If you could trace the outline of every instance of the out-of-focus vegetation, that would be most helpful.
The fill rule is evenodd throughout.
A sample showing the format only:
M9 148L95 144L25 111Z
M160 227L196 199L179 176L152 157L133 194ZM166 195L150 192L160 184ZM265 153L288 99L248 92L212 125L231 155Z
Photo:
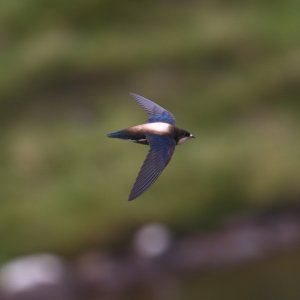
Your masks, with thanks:
M86 249L100 246L116 247L125 241L133 228L148 221L162 221L179 233L209 228L221 222L227 215L239 212L247 212L297 201L300 194L300 121L300 6L298 1L291 0L283 1L166 1L76 0L72 1L2 0L0 14L0 120L1 127L0 168L0 262L18 255L40 251L53 251L71 257ZM198 138L177 149L172 161L156 184L140 198L130 203L126 200L132 184L147 151L145 147L106 138L105 133L143 122L147 116L128 95L129 91L137 92L157 102L175 114L178 126L189 130Z

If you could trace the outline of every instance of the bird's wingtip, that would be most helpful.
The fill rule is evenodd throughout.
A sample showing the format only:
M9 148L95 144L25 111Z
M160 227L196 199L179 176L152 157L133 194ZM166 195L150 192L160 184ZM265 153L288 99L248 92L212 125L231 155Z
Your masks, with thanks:
M140 195L138 194L137 194L132 191L131 191L128 197L128 201L131 201L135 199Z
M131 194L128 198L128 201L131 201L135 199L137 197L132 197Z
M138 97L142 97L140 95L133 92L129 92L129 95L135 99L137 99Z

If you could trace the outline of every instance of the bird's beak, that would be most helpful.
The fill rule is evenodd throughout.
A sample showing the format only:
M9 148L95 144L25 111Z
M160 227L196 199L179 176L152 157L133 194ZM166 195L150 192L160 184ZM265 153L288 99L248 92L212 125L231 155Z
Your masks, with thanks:
M190 136L191 138L195 138L195 137L192 133Z

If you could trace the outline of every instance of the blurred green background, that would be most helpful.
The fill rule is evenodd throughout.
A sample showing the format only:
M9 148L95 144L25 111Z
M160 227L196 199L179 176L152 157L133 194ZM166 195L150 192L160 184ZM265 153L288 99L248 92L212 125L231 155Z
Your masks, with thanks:
M299 201L300 186L300 2L295 0L275 1L166 1L76 0L72 1L2 0L0 12L0 166L0 262L4 263L17 256L43 251L52 251L70 259L88 249L101 247L115 248L126 242L134 228L148 222L164 222L175 232L181 234L218 227L228 216L253 212L284 204L289 205ZM107 133L146 121L146 116L127 92L135 92L153 100L174 113L178 126L190 131L198 138L177 148L172 161L156 184L137 201L127 202L128 194L147 151L143 146L105 138ZM210 282L199 288L198 283L188 290L189 299L196 298L205 290L206 299L222 299L215 295L217 289L224 298L232 299L232 291L221 285L210 294L211 286L218 281L213 275ZM289 287L277 298L272 294L256 293L254 299L298 299ZM208 281L211 275L202 275L200 281ZM228 282L228 273L216 275L225 278ZM230 279L241 279L240 273ZM289 257L290 267L296 262ZM268 275L268 266L264 270Z

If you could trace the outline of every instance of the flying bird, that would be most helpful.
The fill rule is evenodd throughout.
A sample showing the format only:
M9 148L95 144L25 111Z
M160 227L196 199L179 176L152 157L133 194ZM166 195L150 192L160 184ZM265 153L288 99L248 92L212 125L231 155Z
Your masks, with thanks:
M176 120L172 113L150 100L134 93L129 93L145 111L149 117L146 123L138 125L107 134L108 137L113 138L118 138L135 142L140 144L149 145L150 149L146 158L141 168L128 198L129 201L135 199L143 193L155 182L169 162L173 154L176 145L180 144L194 137L191 133L183 129L175 127Z

